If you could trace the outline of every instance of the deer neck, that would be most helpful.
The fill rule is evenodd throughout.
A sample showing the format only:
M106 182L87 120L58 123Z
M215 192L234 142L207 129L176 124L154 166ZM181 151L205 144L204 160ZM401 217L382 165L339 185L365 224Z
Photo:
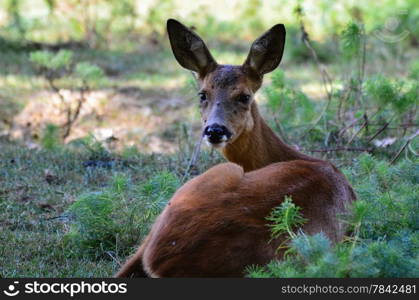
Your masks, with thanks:
M237 164L242 166L246 172L261 168L273 163L278 162L294 160L314 160L314 159L297 151L283 142L272 130L266 123L259 113L259 111L256 103L252 103L251 109L254 125L252 130L244 132L232 143L227 145L222 151L226 159Z

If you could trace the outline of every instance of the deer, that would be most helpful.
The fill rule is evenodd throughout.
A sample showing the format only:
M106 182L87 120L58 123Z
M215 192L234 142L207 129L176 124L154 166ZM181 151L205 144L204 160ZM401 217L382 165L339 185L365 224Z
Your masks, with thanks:
M283 257L284 251L277 249L288 239L284 235L272 240L269 224L266 217L289 196L300 209L303 216L307 221L301 228L306 234L323 233L334 243L341 240L345 233L345 227L339 216L347 213L348 207L357 197L345 177L332 163L303 154L283 142L266 123L260 114L254 96L261 86L264 75L276 69L282 58L285 42L286 31L283 24L275 25L253 42L246 60L242 65L224 65L216 62L202 39L194 32L178 21L170 18L167 22L167 30L173 54L181 66L197 74L200 88L198 95L203 127L203 135L208 144L220 151L229 162L219 164L190 180L177 190L153 224L150 231L136 252L117 272L116 277L243 277L247 266L264 264Z

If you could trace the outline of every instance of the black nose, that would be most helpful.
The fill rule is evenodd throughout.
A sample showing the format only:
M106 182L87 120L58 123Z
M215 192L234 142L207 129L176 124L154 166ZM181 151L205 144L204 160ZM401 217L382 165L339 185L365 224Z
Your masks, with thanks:
M209 142L214 144L221 143L222 141L223 136L226 136L227 139L230 138L231 134L227 128L225 126L217 124L213 124L208 126L204 129L204 135L207 136Z

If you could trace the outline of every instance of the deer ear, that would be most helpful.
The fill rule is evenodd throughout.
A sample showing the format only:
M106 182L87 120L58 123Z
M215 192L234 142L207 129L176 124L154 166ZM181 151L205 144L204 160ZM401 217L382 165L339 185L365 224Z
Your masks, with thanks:
M282 58L285 42L286 32L285 28L283 24L277 24L270 29L257 39L253 43L247 58L244 64L244 66L249 68L261 76L266 73L273 71L279 64Z
M192 71L198 72L201 77L203 77L215 68L217 64L211 55L208 49L202 39L198 35L178 21L170 18L167 22L167 29L172 50L176 59L181 66Z

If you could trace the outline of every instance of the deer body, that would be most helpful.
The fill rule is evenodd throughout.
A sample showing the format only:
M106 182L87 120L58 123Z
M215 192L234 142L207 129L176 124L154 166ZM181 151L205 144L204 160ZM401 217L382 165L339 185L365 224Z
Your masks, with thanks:
M189 181L176 192L154 224L150 232L138 250L117 273L117 277L141 276L162 277L243 277L246 265L265 264L275 258L280 259L284 253L276 251L285 238L280 238L270 241L270 232L266 218L272 210L283 202L285 196L291 196L294 203L300 207L303 215L308 221L303 227L304 231L310 234L322 232L334 243L343 237L344 229L337 216L344 213L348 204L355 199L355 194L343 175L331 163L314 158L301 153L282 142L267 125L259 113L256 102L252 101L254 94L261 85L263 74L272 70L280 63L285 37L285 29L278 24L253 43L248 60L241 66L219 65L214 61L204 43L198 36L176 21L168 20L168 29L174 54L181 65L198 73L201 87L201 112L206 140L221 151L230 162L218 165Z

